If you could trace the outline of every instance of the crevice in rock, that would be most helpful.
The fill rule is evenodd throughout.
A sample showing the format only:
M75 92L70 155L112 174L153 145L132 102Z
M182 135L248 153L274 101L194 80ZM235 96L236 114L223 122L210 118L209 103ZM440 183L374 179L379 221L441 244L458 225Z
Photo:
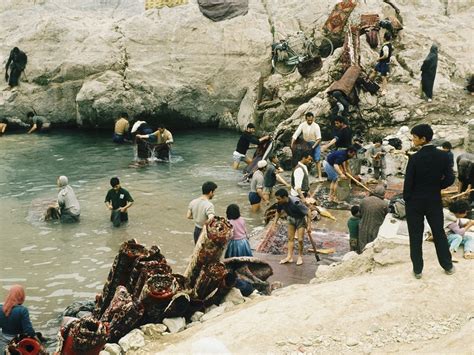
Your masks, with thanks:
M275 26L267 0L261 0L262 6L263 6L265 10L267 15L267 19L270 26L270 31L272 35L272 41L275 42Z
M129 61L130 57L124 42L126 37L121 28L118 24L113 27L113 30L121 36L121 38L118 42L118 46L120 51L121 51L121 58L119 63L119 68L118 72L122 77L122 82L124 90L126 91L130 89L130 86L127 81L126 71L127 71L129 65Z

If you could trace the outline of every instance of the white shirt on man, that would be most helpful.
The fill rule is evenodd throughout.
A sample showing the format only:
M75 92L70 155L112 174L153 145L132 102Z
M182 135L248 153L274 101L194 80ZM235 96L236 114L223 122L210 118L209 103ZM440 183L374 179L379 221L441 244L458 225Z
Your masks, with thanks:
M305 121L300 124L295 132L292 137L293 140L295 140L299 137L302 132L303 136L303 139L308 142L311 141L315 141L319 139L321 139L321 131L319 125L314 122L310 125Z
M294 189L292 186L290 193L291 196L297 197L299 196L297 190L297 189L301 189L302 187L303 180L305 175L309 175L308 171L307 166L298 161L298 165L295 169L293 175L294 173Z

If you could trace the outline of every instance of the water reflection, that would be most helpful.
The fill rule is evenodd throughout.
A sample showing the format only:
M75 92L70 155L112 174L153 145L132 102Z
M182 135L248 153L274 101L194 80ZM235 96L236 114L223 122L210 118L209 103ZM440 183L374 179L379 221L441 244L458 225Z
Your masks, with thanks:
M217 214L224 215L227 204L238 203L249 228L260 225L262 215L251 215L247 199L248 187L237 186L242 174L230 169L231 158L238 136L231 132L210 131L176 132L172 163L154 163L142 169L128 168L133 158L132 146L116 146L111 143L109 135L86 133L54 132L50 135L7 135L0 138L0 237L2 241L0 279L2 288L7 289L12 283L20 283L26 286L27 298L26 305L30 308L34 326L44 331L47 326L56 325L56 317L74 300L94 299L95 294L101 290L120 244L134 237L148 246L158 244L174 270L183 272L193 248L192 235L193 223L185 218L188 202L201 194L201 184L207 180L213 180L219 185L214 201ZM60 175L67 175L81 205L81 223L73 225L43 222L42 217L46 207L57 195L56 179ZM113 228L109 220L109 212L103 204L111 176L119 176L123 187L129 190L136 203L129 211L129 223L119 228Z

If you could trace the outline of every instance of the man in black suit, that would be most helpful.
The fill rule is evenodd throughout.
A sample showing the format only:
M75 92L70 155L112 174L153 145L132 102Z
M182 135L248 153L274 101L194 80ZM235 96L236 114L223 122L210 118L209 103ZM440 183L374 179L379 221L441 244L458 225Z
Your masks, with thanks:
M413 144L422 148L410 158L406 170L404 185L403 196L406 203L406 215L408 227L410 244L410 253L414 274L417 279L421 278L423 267L422 247L425 215L433 235L438 261L447 274L451 275L454 271L446 235L443 226L443 216L441 194L441 190L451 185L454 181L454 174L447 154L429 143L434 135L430 126L426 124L421 124L412 128L411 132Z

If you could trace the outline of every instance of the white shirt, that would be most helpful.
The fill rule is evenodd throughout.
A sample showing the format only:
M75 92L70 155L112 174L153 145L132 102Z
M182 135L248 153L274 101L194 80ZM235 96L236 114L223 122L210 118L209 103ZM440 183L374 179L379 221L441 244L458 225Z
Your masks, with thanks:
M306 121L299 125L292 137L293 140L295 140L299 137L302 132L303 134L303 139L306 141L315 141L321 139L321 133L319 125L314 122L310 125L308 125Z
M299 196L297 190L297 189L301 189L303 180L305 173L309 176L308 170L306 166L300 162L298 162L298 166L294 171L294 181L295 185L294 189L292 186L290 193L291 196L297 197Z

